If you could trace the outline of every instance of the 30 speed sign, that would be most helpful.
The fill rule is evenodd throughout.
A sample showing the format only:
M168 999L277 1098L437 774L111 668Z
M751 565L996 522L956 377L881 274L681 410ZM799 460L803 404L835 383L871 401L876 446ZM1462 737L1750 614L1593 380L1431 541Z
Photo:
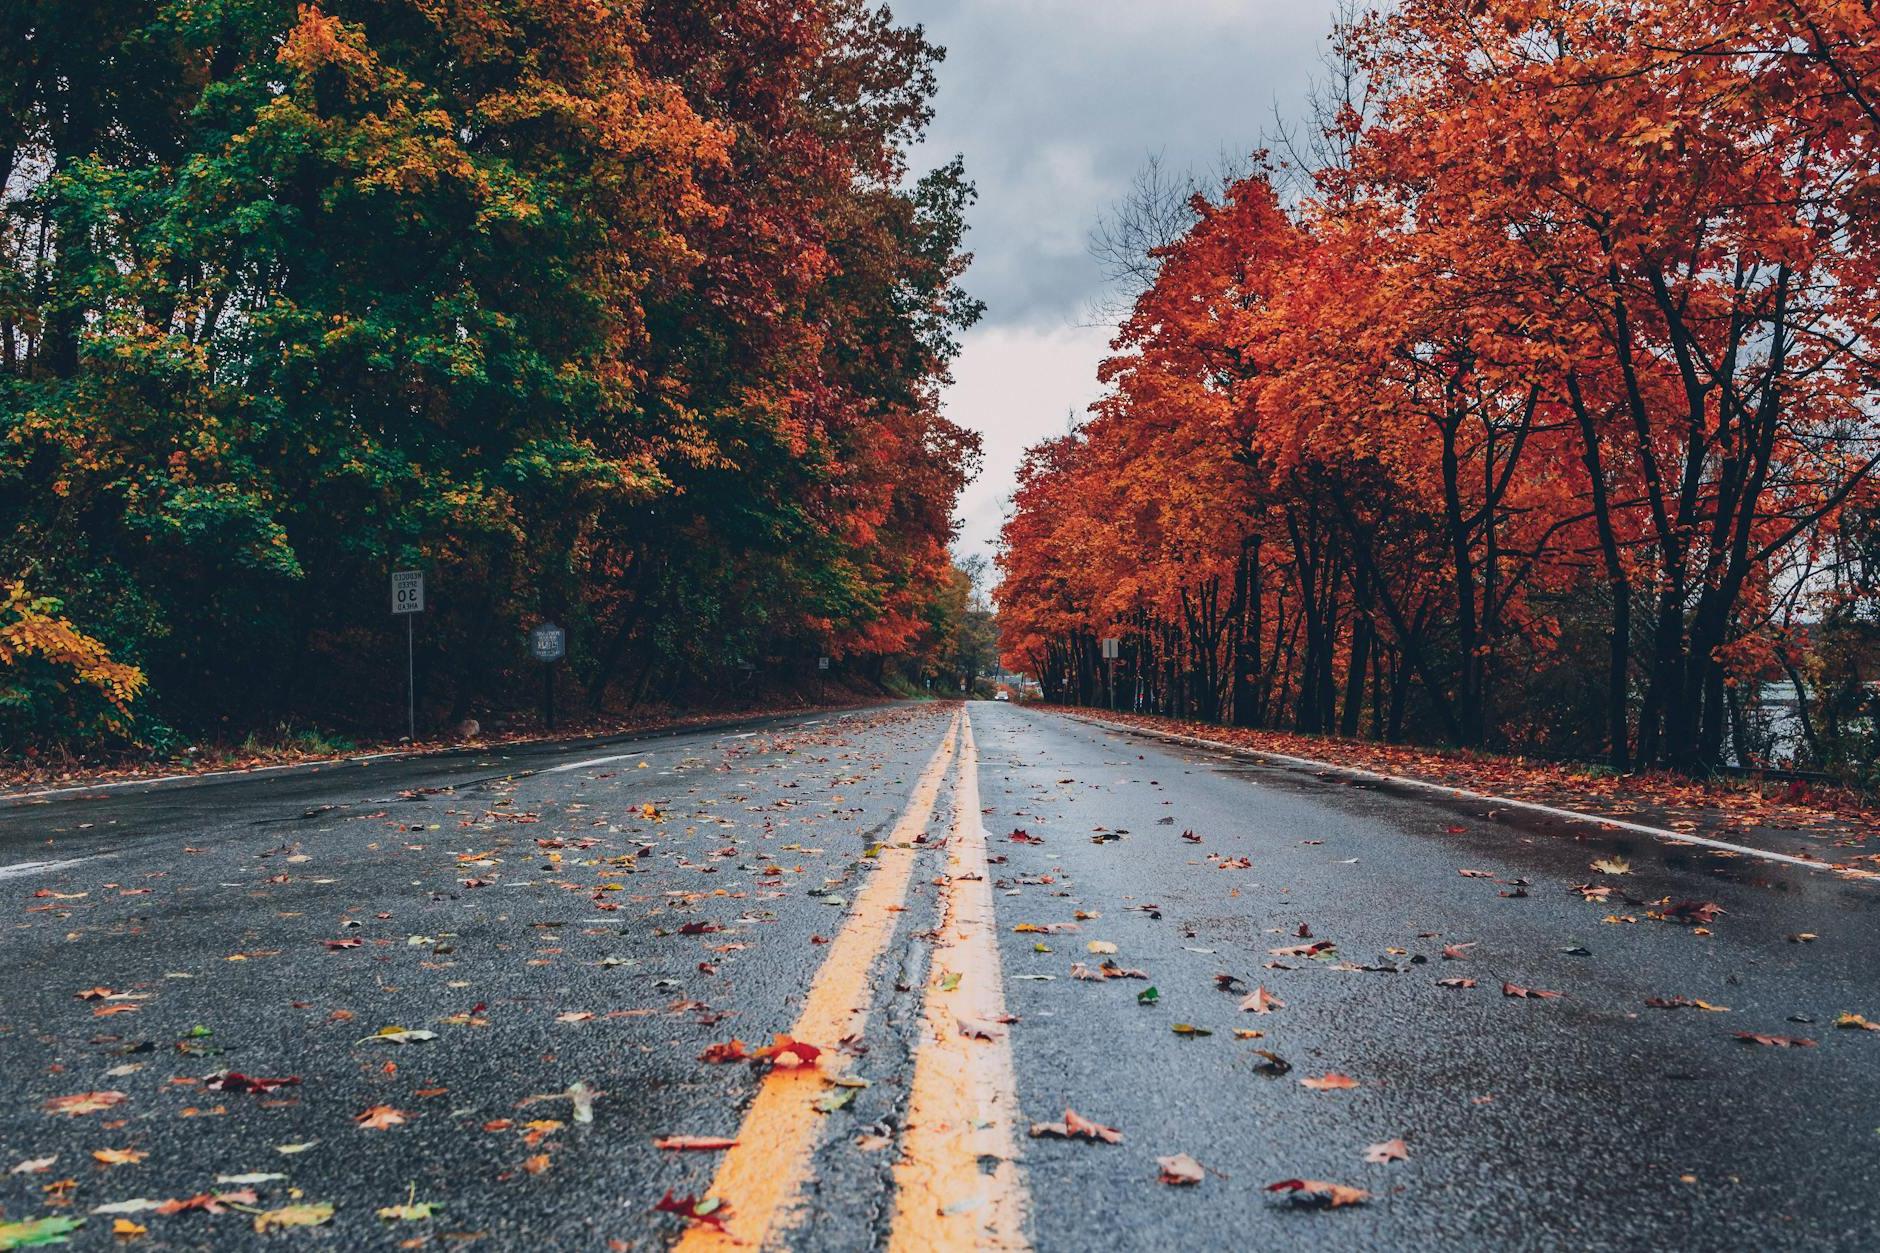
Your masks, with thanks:
M418 613L424 610L425 591L424 574L418 571L393 572L391 578L392 600L392 613L396 615Z

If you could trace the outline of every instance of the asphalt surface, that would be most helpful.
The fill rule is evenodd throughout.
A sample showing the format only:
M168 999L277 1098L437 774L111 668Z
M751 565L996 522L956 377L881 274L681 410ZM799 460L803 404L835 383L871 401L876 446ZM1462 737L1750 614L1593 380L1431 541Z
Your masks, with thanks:
M969 705L998 931L1029 1239L1036 1249L1866 1248L1880 1232L1880 1033L1834 1026L1844 1011L1880 1020L1874 883L1314 777L999 704ZM687 1227L655 1201L710 1191L718 1153L660 1151L658 1136L736 1136L765 1070L699 1058L733 1036L755 1047L790 1029L879 851L959 707L918 705L756 723L633 742L391 762L0 806L0 893L6 964L0 990L0 1220L86 1218L71 1247L663 1249ZM771 1244L824 1251L918 1244L893 1230L895 1160L930 974L957 779L949 773L880 963L863 1036L820 1043L871 1084L822 1117L795 1212ZM1364 1189L1367 1201L1333 1210L1288 1202L1265 1185L1297 1177ZM1068 1109L1121 1132L1120 1144L1023 1136ZM244 1189L222 1213L95 1210ZM299 1205L332 1205L322 1224L256 1233L257 1215ZM1208 1170L1192 1187L1158 1183L1157 1157L1188 1153ZM205 1079L226 1072L300 1081L261 1093L211 1089ZM49 1113L46 1102L99 1091L124 1097L91 1113ZM1408 1160L1371 1164L1366 1147L1400 1138ZM1147 978L1075 979L1106 959ZM1746 1043L1735 1032L1816 1040L1812 1048ZM1260 986L1284 1005L1265 1014L1238 1008ZM367 1041L386 1027L434 1033L404 1044ZM1682 997L1728 1009L1651 1008L1646 999ZM375 1215L412 1201L438 1206L429 1217ZM1357 1086L1317 1091L1299 1082L1331 1073ZM375 1129L357 1120L382 1106L403 1119ZM148 1155L119 1165L93 1160L109 1148ZM1503 982L1560 996L1511 998ZM119 1216L147 1233L113 1237Z

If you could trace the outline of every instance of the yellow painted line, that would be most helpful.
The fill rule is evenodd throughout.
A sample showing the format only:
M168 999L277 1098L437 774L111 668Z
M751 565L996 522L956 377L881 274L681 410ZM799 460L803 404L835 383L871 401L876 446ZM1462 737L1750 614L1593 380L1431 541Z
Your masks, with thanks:
M900 1157L895 1169L896 1207L889 1239L891 1253L986 1249L1028 1250L1024 1228L1028 1197L1017 1159L1015 1074L1007 1028L996 1023L1005 1012L996 927L978 792L976 751L968 716L960 755L955 817L949 842L943 920L936 942ZM952 991L943 988L954 974L960 977ZM993 1039L974 1034L989 1027Z
M878 853L876 869L867 876L806 995L791 1037L824 1050L816 1067L775 1068L766 1075L740 1127L736 1144L721 1160L707 1193L731 1207L724 1233L695 1223L674 1246L682 1251L764 1248L796 1221L801 1191L826 1116L815 1111L814 1103L832 1089L824 1080L844 1069L844 1058L834 1050L841 1039L862 1034L872 998L871 970L893 934L918 852L909 842L926 830L957 741L964 714L963 708L950 720L944 737L918 779L905 809Z

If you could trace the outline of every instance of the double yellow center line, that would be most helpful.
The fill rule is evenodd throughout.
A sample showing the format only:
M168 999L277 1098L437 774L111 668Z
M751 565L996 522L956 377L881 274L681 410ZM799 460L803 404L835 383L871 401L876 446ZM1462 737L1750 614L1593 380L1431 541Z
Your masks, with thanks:
M790 1034L824 1050L816 1067L775 1068L766 1075L709 1189L732 1210L722 1232L699 1224L676 1244L683 1252L787 1245L787 1233L802 1217L801 1200L812 1157L829 1120L814 1107L847 1062L834 1048L839 1040L861 1036L874 998L874 969L897 928L918 854L913 838L927 831L949 763L958 766L940 928L927 986L906 1121L894 1172L896 1199L889 1244L891 1250L1024 1249L1025 1188L1016 1163L1016 1094L1001 980L977 783L977 754L964 706L955 713L825 958Z

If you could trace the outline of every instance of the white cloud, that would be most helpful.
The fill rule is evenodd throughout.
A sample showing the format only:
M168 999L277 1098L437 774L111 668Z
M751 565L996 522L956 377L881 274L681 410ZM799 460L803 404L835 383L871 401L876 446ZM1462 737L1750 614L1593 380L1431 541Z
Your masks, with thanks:
M968 247L976 255L965 286L988 305L986 320L969 334L945 402L952 417L985 435L985 471L962 499L962 552L988 552L1023 448L1063 429L1067 411L1082 412L1099 391L1094 374L1110 332L1077 326L1106 295L1101 270L1087 252L1087 233L1151 154L1161 154L1169 170L1212 170L1222 155L1245 155L1270 129L1276 104L1288 117L1300 115L1330 28L1333 0L891 0L898 20L925 24L930 38L948 49L928 143L914 158L917 168L931 167L960 152L980 195L969 215Z
M1026 447L1065 431L1070 418L1079 418L1100 393L1095 371L1108 352L1110 329L1076 326L1051 329L991 325L968 332L953 383L942 399L949 418L982 433L986 467L964 494L959 508L963 526L958 546L961 555L992 554L988 544L997 538L1005 506L1015 485L1017 465Z

